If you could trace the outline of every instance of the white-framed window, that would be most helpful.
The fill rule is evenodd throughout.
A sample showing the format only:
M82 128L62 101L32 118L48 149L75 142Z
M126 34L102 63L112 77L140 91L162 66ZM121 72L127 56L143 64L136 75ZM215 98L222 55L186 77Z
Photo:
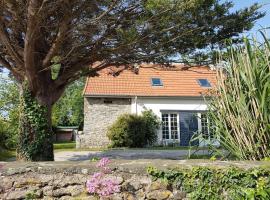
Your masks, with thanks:
M165 140L179 140L180 135L179 132L179 114L177 113L162 113L162 139Z
M211 132L211 127L209 126L211 126L209 118L208 119L207 113L200 113L200 117L199 115L200 118L201 132L204 139L209 139L209 140L213 139L213 136Z

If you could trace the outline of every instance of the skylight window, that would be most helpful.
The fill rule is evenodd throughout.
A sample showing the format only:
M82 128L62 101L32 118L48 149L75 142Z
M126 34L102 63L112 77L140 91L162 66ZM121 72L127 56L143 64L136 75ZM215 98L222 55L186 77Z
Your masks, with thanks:
M151 81L152 82L152 86L163 86L163 84L160 78L152 78Z
M211 85L209 81L207 80L209 79L198 79L198 82L201 87L211 87Z

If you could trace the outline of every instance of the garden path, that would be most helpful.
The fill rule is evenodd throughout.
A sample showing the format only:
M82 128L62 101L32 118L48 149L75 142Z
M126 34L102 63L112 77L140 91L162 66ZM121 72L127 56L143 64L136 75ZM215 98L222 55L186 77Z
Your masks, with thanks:
M109 150L105 151L61 151L55 152L54 157L55 155L55 161L75 161L90 160L93 158L107 157L115 159L125 159L129 160L136 159L163 159L180 160L187 159L187 158L189 154L189 150ZM195 154L199 156L207 155L209 151L205 150L200 150L195 153ZM192 154L195 151L191 151Z

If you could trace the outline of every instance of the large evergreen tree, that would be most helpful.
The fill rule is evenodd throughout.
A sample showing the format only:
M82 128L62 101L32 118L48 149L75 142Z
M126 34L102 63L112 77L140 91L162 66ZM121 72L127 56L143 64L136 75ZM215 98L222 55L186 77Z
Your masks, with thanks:
M183 55L192 54L206 48L223 48L224 42L227 38L233 38L233 42L238 42L238 35L244 31L251 29L255 21L264 15L258 11L259 5L254 5L247 9L231 12L233 4L229 2L222 3L218 0L0 0L0 64L9 70L20 84L21 94L20 141L17 154L19 159L28 160L53 160L53 149L51 135L51 107L61 96L67 85L83 75L95 76L98 71L112 64L116 65L125 64L128 68L132 63L149 62L166 62L171 57L177 54Z

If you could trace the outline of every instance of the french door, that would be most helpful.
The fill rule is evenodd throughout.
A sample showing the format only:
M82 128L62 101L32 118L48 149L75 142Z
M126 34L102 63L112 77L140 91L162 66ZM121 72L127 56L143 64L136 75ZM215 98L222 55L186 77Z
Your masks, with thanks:
M165 140L173 140L171 141L178 140L178 142L180 137L179 120L179 113L162 113L162 139Z
M180 111L178 112L170 112L162 113L162 140L166 140L170 142L177 141L179 141L179 145L182 146L195 146L199 145L199 140L194 140L194 135L201 132L203 135L204 139L208 139L210 142L213 138L210 128L209 127L209 123L210 123L205 112Z

